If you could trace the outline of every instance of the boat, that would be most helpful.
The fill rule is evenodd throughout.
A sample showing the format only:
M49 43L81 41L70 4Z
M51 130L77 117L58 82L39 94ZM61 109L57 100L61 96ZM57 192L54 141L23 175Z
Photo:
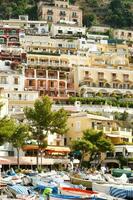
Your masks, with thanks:
M84 185L82 186L89 188L87 189L92 189L92 181L91 180L87 180L79 178L72 176L70 178L72 184L79 185Z
M127 176L127 177L131 177L133 173L132 172L131 170L120 169L118 168L116 169L112 169L112 173L111 171L112 176L119 177L123 175L124 174L128 175Z
M92 190L95 191L104 193L108 195L110 195L114 197L125 199L133 199L133 185L131 184L122 184L124 185L118 184L103 184L95 183L95 181L92 185Z
M89 191L90 190L85 190L78 188L63 187L59 188L61 194L66 195L78 196L83 197L91 197L91 195L96 194L97 194L97 192Z
M69 199L75 200L77 200L84 199L78 196L62 195L60 194L53 195L55 194L51 194L49 200L71 200Z

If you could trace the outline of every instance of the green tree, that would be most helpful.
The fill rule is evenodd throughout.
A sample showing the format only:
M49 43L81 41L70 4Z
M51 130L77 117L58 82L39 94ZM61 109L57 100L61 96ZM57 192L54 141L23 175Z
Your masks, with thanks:
M73 149L77 151L78 150L80 150L81 154L81 158L80 163L82 166L82 163L85 157L88 153L89 152L92 150L93 146L91 142L86 140L84 140L84 138L80 140L77 140L73 141L72 146Z
M112 26L113 27L132 27L133 25L133 15L130 4L125 1L121 0L112 0L110 3L108 10L107 16L106 18L106 22Z
M9 141L9 139L14 132L16 127L15 124L14 120L12 119L10 119L6 117L5 117L1 119L0 120L0 145L4 144L4 143Z
M46 145L46 140L48 133L52 133L63 134L67 131L67 123L66 125L67 117L67 112L62 109L61 109L58 111L53 112L52 109L52 102L48 96L46 96L41 99L35 101L34 108L32 108L26 107L24 111L27 119L29 121L33 138L34 139L36 140L38 145L37 158L37 167L38 165L38 157L39 151L42 152L42 151L47 144Z
M87 26L87 27L91 27L95 21L96 19L96 17L94 13L90 13L92 14L88 14L84 15L83 20L83 24Z
M101 153L103 153L107 151L113 151L113 145L110 140L106 138L105 133L104 135L103 131L98 131L91 129L87 129L89 130L84 131L81 140L77 141L74 141L73 145L73 149L77 150L77 149L82 151L83 153L83 157L81 158L84 158L84 155L88 153L90 158L90 162L95 160L96 159L98 160L97 165L99 165L101 161Z
M16 148L17 152L17 159L18 169L20 166L20 150L29 138L29 128L26 124L20 123L16 125L15 129L11 135L10 134L9 141L14 146L12 147Z

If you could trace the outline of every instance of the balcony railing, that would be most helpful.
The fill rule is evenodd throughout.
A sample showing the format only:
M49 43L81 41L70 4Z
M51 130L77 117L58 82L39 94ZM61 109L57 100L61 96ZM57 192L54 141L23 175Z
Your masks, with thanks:
M83 86L91 88L96 88L100 90L100 89L104 89L111 90L109 89L120 90L129 90L127 91L133 90L132 85L130 86L132 87L126 88L124 86L120 88L118 87L120 86L116 87L112 87L114 86L109 84L111 86L107 87L106 86L98 87L100 86L96 83L92 83L91 85L89 84L86 83L88 82L83 81L79 83L79 87L83 87L81 86L85 87Z

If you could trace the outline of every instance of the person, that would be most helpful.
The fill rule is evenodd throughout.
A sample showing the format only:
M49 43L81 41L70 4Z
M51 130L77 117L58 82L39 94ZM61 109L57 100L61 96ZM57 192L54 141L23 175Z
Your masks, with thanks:
M52 193L52 189L50 188L45 188L43 192L43 196L45 200L49 200L50 198L50 194Z

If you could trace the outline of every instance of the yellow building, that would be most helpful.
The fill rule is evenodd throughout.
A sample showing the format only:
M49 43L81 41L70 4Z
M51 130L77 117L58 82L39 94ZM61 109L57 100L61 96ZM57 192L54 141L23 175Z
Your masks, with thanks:
M76 56L72 56L70 57L70 61L74 69L74 86L76 90L81 96L86 97L100 92L106 95L108 94L109 95L113 93L126 95L127 94L133 94L133 64L129 62L128 48L127 45L118 45L114 46L108 45L97 45L97 49L100 53L91 53L88 57Z
M132 143L133 139L132 132L132 130L123 129L111 118L106 117L98 115L83 113L73 113L69 116L68 121L68 131L66 135L67 145L70 145L72 141L77 139L77 140L81 138L83 134L83 130L84 131L88 129L103 130L103 131L106 135L108 139L109 137L113 143L116 144L120 144L124 142L128 142Z

